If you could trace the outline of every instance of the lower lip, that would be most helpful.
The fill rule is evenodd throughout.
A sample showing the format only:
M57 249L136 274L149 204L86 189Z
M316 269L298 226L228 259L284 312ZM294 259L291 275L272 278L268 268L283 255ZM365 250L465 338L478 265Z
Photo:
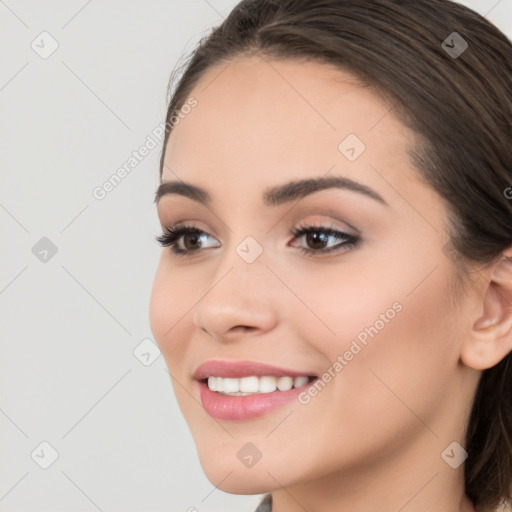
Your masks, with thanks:
M298 395L306 389L313 381L299 388L293 388L287 391L278 391L267 393L261 393L244 396L229 396L218 393L209 389L206 383L201 381L199 383L201 401L207 413L214 418L221 420L249 420L258 417L283 406L297 399Z

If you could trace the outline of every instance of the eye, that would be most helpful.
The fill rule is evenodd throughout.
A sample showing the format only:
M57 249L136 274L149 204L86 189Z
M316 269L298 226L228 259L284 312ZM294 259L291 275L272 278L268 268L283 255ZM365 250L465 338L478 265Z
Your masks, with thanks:
M304 254L313 255L324 255L337 252L347 251L356 247L360 244L361 240L358 236L346 233L335 229L331 227L307 225L302 225L292 230L295 239L305 238L305 243L313 247L301 247L300 249ZM154 238L162 247L170 247L172 254L179 256L191 256L193 252L197 253L204 248L202 240L211 238L209 234L204 231L193 226L181 225L166 228L163 233ZM329 239L340 242L334 245L329 245ZM219 243L209 246L212 247L219 247Z
M168 228L166 228L163 233L155 238L160 245L164 247L170 247L172 253L177 256L190 255L191 252L196 252L204 246L199 242L203 239L210 236L204 231L192 226L181 225ZM183 242L184 248L180 247L180 242Z
M312 246L312 248L306 247L301 247L300 251L308 255L326 255L332 253L344 252L357 247L361 241L360 237L337 230L331 227L307 225L303 225L293 229L293 234L296 239L304 238L306 244ZM333 245L329 245L329 239L340 242Z

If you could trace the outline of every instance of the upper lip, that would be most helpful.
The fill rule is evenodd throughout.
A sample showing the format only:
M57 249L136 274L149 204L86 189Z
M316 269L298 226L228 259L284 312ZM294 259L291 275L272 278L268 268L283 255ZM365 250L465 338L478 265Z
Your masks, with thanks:
M198 380L203 380L211 376L215 376L227 378L239 378L251 376L273 376L277 377L286 376L296 377L301 376L316 376L312 373L307 371L299 371L275 366L254 361L244 360L233 361L225 360L209 360L199 365L194 372L194 378Z

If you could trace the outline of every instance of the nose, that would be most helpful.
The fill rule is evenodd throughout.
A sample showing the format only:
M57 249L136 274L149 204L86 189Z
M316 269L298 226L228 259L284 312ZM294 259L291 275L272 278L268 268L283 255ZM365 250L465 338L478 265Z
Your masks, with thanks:
M276 279L262 262L247 263L242 260L238 262L230 259L231 267L215 274L215 278L197 304L193 317L194 325L210 336L220 341L231 341L244 334L259 334L269 331L275 327L277 320L278 303L277 298Z

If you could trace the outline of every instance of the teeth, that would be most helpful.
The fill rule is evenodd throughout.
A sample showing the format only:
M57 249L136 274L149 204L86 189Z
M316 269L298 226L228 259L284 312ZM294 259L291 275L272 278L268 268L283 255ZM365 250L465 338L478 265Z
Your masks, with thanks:
M259 381L258 377L254 376L244 377L239 379L239 391L243 392L254 393L259 391Z
M275 391L277 387L276 384L276 377L270 376L262 376L259 380L259 392L262 393L266 393Z
M210 390L215 391L221 391L221 390L217 383L218 383L218 377L210 376L212 377L208 377L208 386Z
M276 383L277 387L280 391L287 391L293 388L294 380L292 377L285 376L283 377L278 378ZM305 378L309 380L307 377Z
M226 378L214 376L209 376L207 382L210 390L233 396L244 396L257 393L269 393L277 390L282 391L286 391L306 385L311 379L306 376L295 377L287 376L280 377L268 376L252 376L240 378Z
M308 383L309 382L309 378L307 377L302 376L298 377L295 377L294 382L294 386L295 388L300 387Z
M226 393L230 393L239 392L239 379L237 378L226 378L222 379L222 391Z

